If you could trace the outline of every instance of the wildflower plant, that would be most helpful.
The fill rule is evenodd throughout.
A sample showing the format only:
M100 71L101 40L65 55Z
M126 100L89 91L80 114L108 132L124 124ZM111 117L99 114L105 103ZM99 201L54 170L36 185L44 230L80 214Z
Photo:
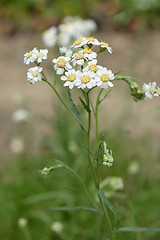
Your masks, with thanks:
M102 52L106 51L106 54L112 54L112 49L109 43L97 39L93 37L80 37L68 48L64 47L60 48L60 57L53 59L53 68L55 77L53 81L49 81L41 65L43 61L47 58L47 50L38 50L36 48L24 55L24 61L26 64L34 62L36 66L31 68L28 70L27 79L30 84L34 84L38 81L42 81L50 86L70 115L79 123L82 130L86 136L87 144L87 159L90 172L92 176L94 187L94 191L92 195L86 187L81 177L70 167L63 162L55 159L55 164L52 166L43 168L40 173L47 175L57 168L65 168L74 175L74 176L79 182L90 202L91 207L88 209L104 216L107 233L107 239L116 239L118 232L137 232L160 231L159 229L131 228L133 227L118 228L117 221L117 212L107 198L104 191L103 192L104 179L101 180L101 168L106 168L114 166L114 160L112 150L105 140L105 137L100 138L98 125L99 115L99 105L105 100L117 81L125 81L129 87L133 98L136 102L141 100L150 99L155 96L160 96L160 90L155 83L144 83L143 87L141 87L136 83L134 78L127 76L122 76L105 67L98 64L97 56ZM77 106L73 101L71 93L75 88L79 88L79 99L87 115L87 123L85 118L81 116ZM63 86L67 88L69 101L72 107L68 106L62 95L57 89L57 81L61 82ZM91 145L91 138L92 114L95 120L95 133L94 144ZM95 91L97 95L95 105L93 103L91 93ZM114 215L115 222L111 221L109 211ZM120 184L123 189L123 183L121 180ZM83 205L82 209L86 209ZM95 200L98 198L98 202Z

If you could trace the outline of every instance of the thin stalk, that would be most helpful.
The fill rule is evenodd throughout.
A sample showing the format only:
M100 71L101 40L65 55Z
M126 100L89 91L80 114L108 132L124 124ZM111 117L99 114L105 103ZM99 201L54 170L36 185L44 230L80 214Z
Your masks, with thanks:
M42 73L43 77L42 80L48 84L53 90L59 99L62 103L66 109L72 116L83 128L85 132L87 132L85 127L82 123L77 117L68 107L57 91L53 85L48 81L43 72Z
M88 159L89 165L92 173L93 179L96 187L97 189L97 178L92 162L90 156L90 137L91 121L91 112L88 112L88 124L87 139L88 155ZM86 97L88 108L90 108L89 93L86 93Z
M100 98L101 94L102 94L103 88L99 91L98 97L97 95L96 106L95 114L96 124L96 136L95 145L97 148L98 142L98 110Z

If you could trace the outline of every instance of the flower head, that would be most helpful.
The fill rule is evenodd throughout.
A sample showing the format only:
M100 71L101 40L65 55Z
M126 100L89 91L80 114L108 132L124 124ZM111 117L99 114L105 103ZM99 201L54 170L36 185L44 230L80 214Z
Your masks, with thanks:
M43 62L41 61L47 59L48 50L46 49L40 49L40 50L36 52L37 62L39 63Z
M148 84L144 83L143 85L143 89L145 93L145 97L149 99L152 99L156 91L156 84L157 86L156 82L151 83L151 82Z
M79 70L75 71L76 70L72 69L70 70L64 73L66 74L62 76L61 79L61 80L65 81L64 86L68 86L71 90L76 84L78 79L79 81L81 74L81 72Z
M37 48L34 48L34 49L24 54L24 63L28 65L29 64L32 62L34 62L37 58L36 54L37 54L38 51Z
M114 78L114 75L111 70L107 70L107 68L103 67L100 68L99 66L100 69L96 72L96 76L97 75L95 79L96 79L97 85L98 86L102 88L104 88L113 87L113 83L111 82Z
M91 88L96 86L95 75L93 72L89 71L88 72L84 71L83 70L83 74L82 72L80 77L76 82L76 86L79 88L83 89L87 87L87 88L91 89Z
M51 62L55 63L54 68L55 69L57 74L60 75L64 73L64 70L68 70L73 68L72 67L69 62L71 58L69 57L65 57L61 56L56 59L52 59L54 60Z
M104 41L101 41L100 46L100 48L105 49L106 48L110 54L111 52L112 54L112 48L108 45L110 44Z
M44 31L42 35L42 39L44 43L47 47L52 47L56 44L57 38L57 31L56 27L52 27L48 29L49 30Z
M41 81L42 79L41 73L43 69L40 67L32 67L34 68L29 68L27 74L27 79L30 84L33 84L38 81Z

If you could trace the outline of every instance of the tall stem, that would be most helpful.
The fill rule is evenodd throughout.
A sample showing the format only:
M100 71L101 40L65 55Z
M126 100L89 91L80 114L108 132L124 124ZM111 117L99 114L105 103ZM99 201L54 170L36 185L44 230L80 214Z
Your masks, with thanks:
M78 123L81 125L85 132L86 132L86 129L82 122L77 118L77 117L69 108L61 97L53 85L48 81L43 72L42 73L43 77L43 81L47 83L53 90L59 99L62 103L66 109Z
M88 155L88 160L91 171L94 181L96 187L96 189L98 185L97 184L97 177L94 169L93 166L90 155L90 137L91 121L91 112L88 112L88 124L87 139ZM88 108L90 109L89 93L86 93L86 97Z
M98 179L96 173L91 160L90 155L90 138L91 120L91 112L88 112L88 127L87 136L88 154L88 160L89 164L92 174L96 189L99 189L99 172L98 175ZM113 240L114 240L114 236L111 223L108 212L106 208L106 207L101 199L98 195L101 206L103 211L106 224L107 227L109 231L110 235L110 239ZM96 103L97 109L97 116L96 118L97 122L96 127L97 125L96 136L96 140L98 143L98 105L100 96L102 92L101 90L97 98L97 105ZM90 102L89 97L89 93L90 92L86 93L86 98L88 107L90 110ZM100 167L98 166L97 166L98 168Z

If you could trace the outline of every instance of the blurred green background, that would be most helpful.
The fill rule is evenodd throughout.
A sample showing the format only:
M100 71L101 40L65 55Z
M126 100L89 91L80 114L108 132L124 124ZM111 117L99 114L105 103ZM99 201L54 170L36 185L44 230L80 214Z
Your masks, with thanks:
M92 207L75 178L65 170L57 169L48 176L42 176L39 171L46 166L52 166L54 158L60 159L74 169L83 178L87 167L84 136L79 127L59 104L45 84L38 84L34 86L28 86L26 82L27 67L23 65L23 54L34 47L44 48L41 38L41 32L51 26L58 26L64 17L77 15L83 18L91 18L95 20L98 26L98 30L95 34L97 38L109 41L114 52L108 61L108 55L102 54L99 62L116 72L123 67L122 75L130 75L137 77L140 85L144 82L156 81L160 86L159 71L160 56L159 51L160 31L160 0L115 0L109 1L87 0L62 0L56 1L32 0L0 0L0 11L1 91L0 112L1 110L0 144L1 156L0 167L1 188L0 199L0 239L7 240L33 239L46 240L64 240L85 239L89 240L106 239L103 219L96 213L83 210L59 211L53 208L65 206L83 206ZM102 179L113 176L123 178L124 187L120 189L115 189L109 184L105 186L106 195L119 211L120 227L125 226L156 228L160 227L159 216L160 209L159 204L160 193L159 188L160 152L159 148L160 136L160 122L159 99L138 103L134 103L125 84L117 84L112 91L112 93L100 109L100 130L106 134L107 143L113 148L114 164L112 168L103 168L102 173ZM123 240L158 240L160 237L159 233L145 233L141 234L119 233L116 239ZM32 121L15 124L11 119L13 112L20 108L26 108L32 115ZM88 172L85 182L92 193L92 183ZM52 79L52 62L50 66L46 66L48 76ZM51 50L48 58L53 59L55 52ZM23 218L28 222L24 226L20 223ZM77 101L77 94L73 96ZM63 94L67 94L65 89Z

